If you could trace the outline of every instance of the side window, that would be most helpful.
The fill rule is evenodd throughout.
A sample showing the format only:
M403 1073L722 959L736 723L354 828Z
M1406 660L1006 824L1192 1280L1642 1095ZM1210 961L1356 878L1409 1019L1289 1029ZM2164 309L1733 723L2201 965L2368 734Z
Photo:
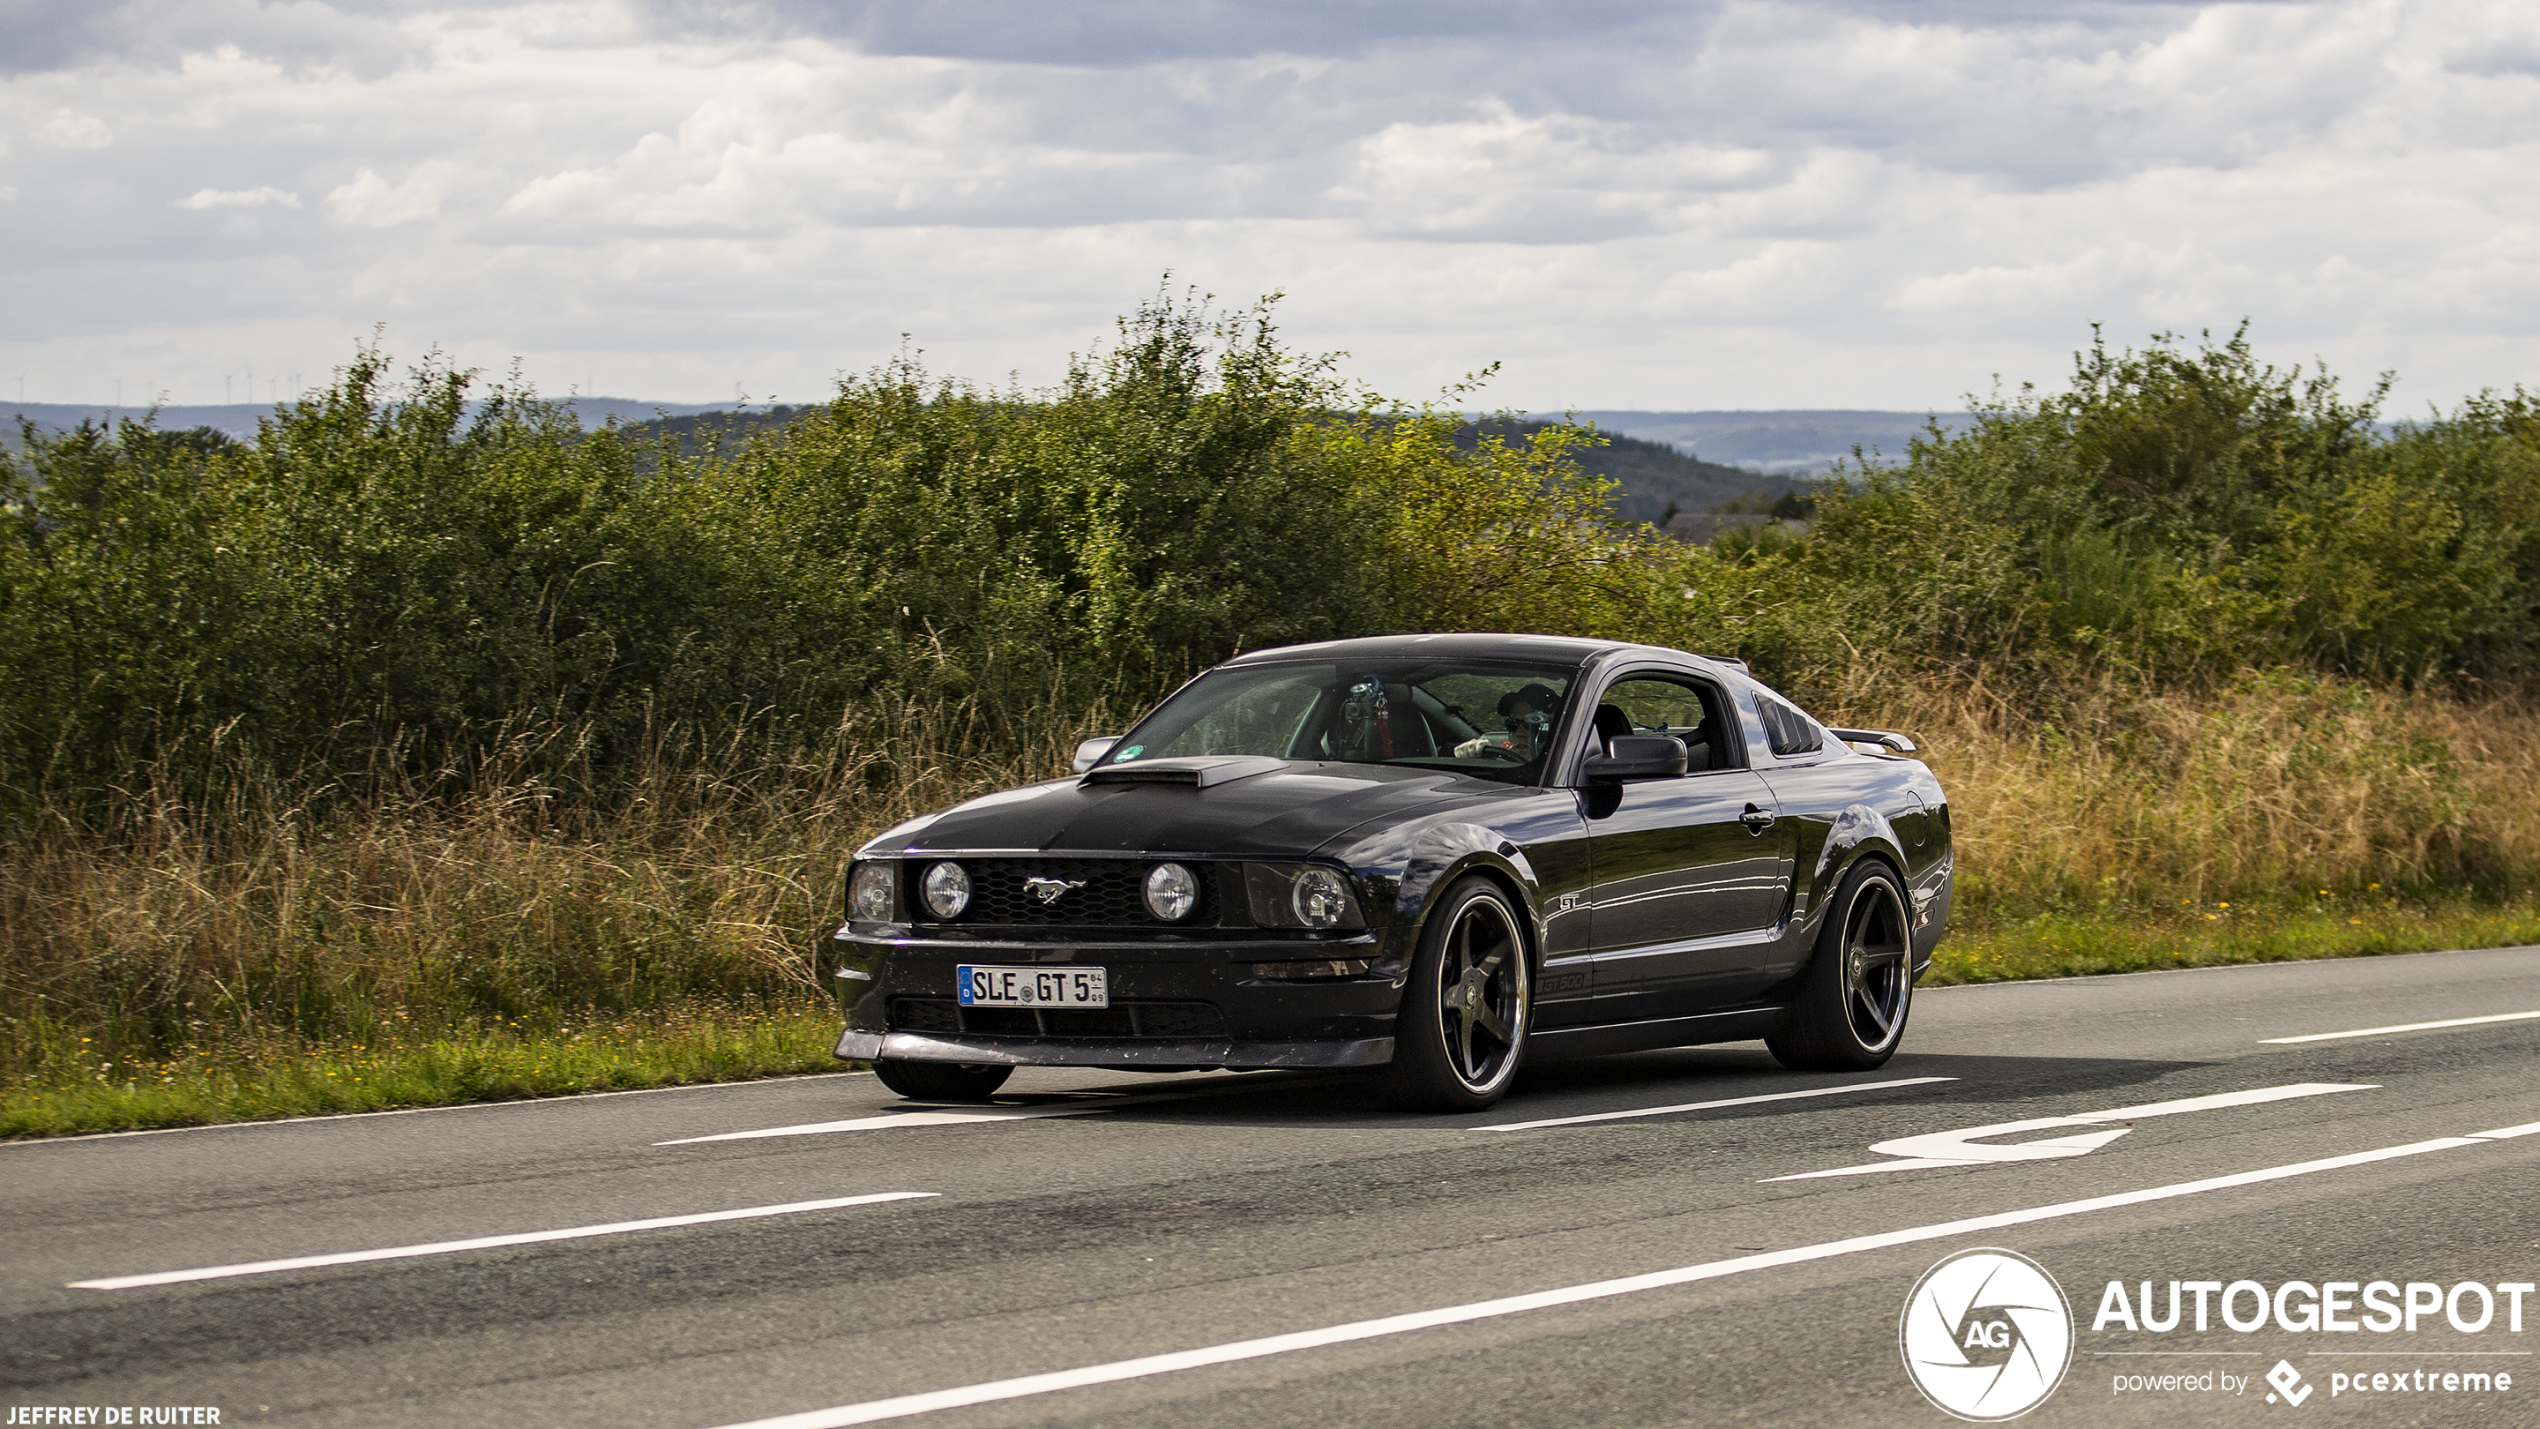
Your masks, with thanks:
M1787 757L1817 752L1822 749L1822 737L1816 725L1793 706L1769 693L1758 688L1756 695L1759 710L1771 750L1776 756Z
M1735 724L1725 717L1726 705L1717 691L1699 682L1642 675L1622 680L1607 689L1598 712L1600 726L1628 721L1630 734L1641 735L1663 734L1676 737L1687 745L1689 774L1737 766Z

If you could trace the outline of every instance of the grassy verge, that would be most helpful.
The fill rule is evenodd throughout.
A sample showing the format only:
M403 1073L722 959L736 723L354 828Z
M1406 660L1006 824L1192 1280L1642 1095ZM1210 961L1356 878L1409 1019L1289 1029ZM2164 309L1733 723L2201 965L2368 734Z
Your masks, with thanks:
M810 1000L766 1013L705 1007L532 1030L513 1024L427 1038L388 1033L371 1042L182 1056L145 1065L97 1061L79 1082L25 1080L0 1091L0 1137L48 1136L430 1106L747 1079L832 1070L838 1013L828 1001ZM2301 906L2189 905L2156 913L2139 910L2051 911L1956 929L1936 958L1929 986L2540 943L2540 905L2407 905L2383 898L2358 905L2324 898Z
M374 1041L179 1055L166 1061L120 1064L100 1058L80 1081L61 1078L27 1079L0 1091L0 1136L52 1136L282 1117L359 1112L737 1080L837 1069L830 1053L840 1026L833 1003L810 1000L764 1013L707 1007L534 1030L509 1023L436 1036L379 1035Z
M2284 961L2540 944L2540 904L2521 902L2501 906L2471 902L2408 904L2389 899L2347 900L2325 897L2312 903L2270 907L2242 903L2184 904L2173 910L2046 911L2028 917L1987 920L1954 929L1936 955L1927 986Z
M55 820L0 856L0 1136L41 1136L650 1087L827 1070L837 1015L824 997L845 852L898 818L1063 768L1074 739L1104 725L1050 723L1028 749L960 731L957 707L869 710L801 749L673 739L628 769L537 772L550 752L587 745L578 728L523 725L516 756L353 794L237 758L199 789L155 775L96 828ZM1959 860L1957 920L1932 977L1943 984L2540 942L2540 716L2515 701L2463 702L2315 680L2256 677L2219 695L2084 699L2051 728L1968 689L1926 691L1915 708L1837 710L1853 722L1916 732L1949 791Z

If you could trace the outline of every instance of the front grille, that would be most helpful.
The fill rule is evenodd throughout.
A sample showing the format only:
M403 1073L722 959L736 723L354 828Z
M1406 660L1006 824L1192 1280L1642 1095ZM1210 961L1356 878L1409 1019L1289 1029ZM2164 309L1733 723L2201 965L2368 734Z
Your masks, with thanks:
M897 997L889 1003L889 1030L909 1032L1119 1040L1145 1038L1182 1040L1225 1037L1225 1022L1214 1004L1181 1002L1128 1002L1097 1010L1049 1010L1014 1008L965 1008L953 1000Z
M950 922L958 925L1182 928L1214 926L1218 920L1217 880L1212 864L1188 864L1199 882L1200 898L1190 916L1170 924L1152 917L1144 904L1143 885L1153 861L1121 859L958 859L971 878L972 898L960 917ZM925 910L916 882L933 860L909 860L909 906L918 910L920 922L944 925ZM1026 879L1045 878L1081 883L1047 902L1023 887Z

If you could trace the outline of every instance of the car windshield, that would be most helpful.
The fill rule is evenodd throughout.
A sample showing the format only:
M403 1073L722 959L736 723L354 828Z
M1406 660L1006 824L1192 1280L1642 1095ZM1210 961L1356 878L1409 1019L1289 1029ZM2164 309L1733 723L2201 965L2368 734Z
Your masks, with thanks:
M1211 671L1175 695L1132 730L1107 758L1112 763L1195 756L1264 756L1294 760L1403 764L1444 769L1510 783L1535 783L1562 715L1575 671L1554 667L1469 661L1376 661L1252 665Z

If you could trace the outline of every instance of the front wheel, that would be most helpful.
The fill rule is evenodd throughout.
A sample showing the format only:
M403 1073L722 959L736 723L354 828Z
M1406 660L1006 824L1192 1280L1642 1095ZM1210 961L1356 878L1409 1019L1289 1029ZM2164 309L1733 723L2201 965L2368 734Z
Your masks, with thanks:
M1782 1065L1797 1070L1869 1070L1887 1063L1902 1040L1912 992L1910 923L1902 887L1886 864L1866 859L1855 864L1839 886L1811 963L1801 977L1796 999L1765 1043Z
M1531 1014L1530 972L1519 917L1507 896L1489 880L1470 876L1450 888L1428 920L1397 1021L1395 1053L1385 1075L1390 1098L1398 1105L1431 1110L1472 1111L1488 1108L1503 1096L1521 1060Z
M970 1102L987 1100L1008 1078L1013 1070L1009 1065L969 1064L883 1059L871 1064L876 1075L885 1087L911 1100Z

